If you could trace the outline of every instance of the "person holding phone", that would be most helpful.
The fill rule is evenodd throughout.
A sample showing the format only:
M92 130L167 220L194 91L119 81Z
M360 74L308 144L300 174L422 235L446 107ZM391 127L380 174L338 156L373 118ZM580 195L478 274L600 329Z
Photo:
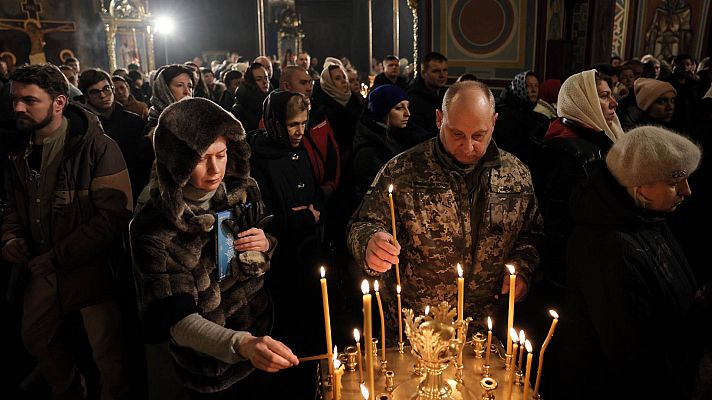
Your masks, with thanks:
M163 111L154 134L157 178L150 183L151 200L136 213L130 227L132 251L146 338L150 342L170 341L170 349L177 375L193 399L240 398L267 399L269 376L263 372L275 372L298 364L298 359L286 345L270 337L273 322L271 302L264 285L263 275L270 267L270 259L277 241L255 225L265 216L260 192L254 179L249 176L249 149L241 123L213 102L199 98L190 98L170 105ZM235 214L230 224L236 238L233 244L236 255L230 262L230 274L219 280L215 259L216 212L233 209Z

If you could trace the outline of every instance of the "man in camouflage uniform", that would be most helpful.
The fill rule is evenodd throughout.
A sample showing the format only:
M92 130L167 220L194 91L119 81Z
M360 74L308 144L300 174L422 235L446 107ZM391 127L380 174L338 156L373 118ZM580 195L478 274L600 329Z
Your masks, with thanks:
M397 326L397 314L395 298L395 272L384 274L399 260L403 307L412 308L421 313L426 305L435 305L443 299L456 306L456 263L462 263L465 280L465 316L471 316L480 324L494 314L497 295L509 293L509 282L504 263L514 264L517 270L516 295L517 301L524 297L533 279L540 258L535 246L542 233L542 223L529 172L526 166L511 154L499 149L491 139L496 118L494 97L487 86L479 82L468 81L455 84L445 94L442 111L437 111L439 136L421 144L393 158L382 168L349 224L348 244L356 260L371 275L383 275L381 284L382 296L386 298L389 327ZM390 184L394 185L395 218L397 227L398 245L394 245L391 230L388 190Z

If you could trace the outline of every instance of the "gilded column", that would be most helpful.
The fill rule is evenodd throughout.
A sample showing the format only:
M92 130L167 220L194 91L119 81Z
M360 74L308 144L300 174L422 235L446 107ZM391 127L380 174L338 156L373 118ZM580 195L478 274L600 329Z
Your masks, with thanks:
M106 32L106 44L108 52L110 70L113 71L117 69L116 48L115 50L116 40L116 26L112 23L105 23L104 27Z
M419 68L418 39L419 22L418 13L418 0L408 0L408 5L412 12L413 16L413 55L414 75L416 78L419 74Z
M144 70L149 71L156 69L155 61L154 46L154 32L151 25L148 25L146 28L147 37L146 35L148 50L147 48L148 60L148 68L143 68Z

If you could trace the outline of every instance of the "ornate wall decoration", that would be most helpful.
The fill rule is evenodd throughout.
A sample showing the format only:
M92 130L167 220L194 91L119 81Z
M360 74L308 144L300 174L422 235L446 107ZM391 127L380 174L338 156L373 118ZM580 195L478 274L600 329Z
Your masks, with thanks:
M662 58L682 53L688 53L696 57L702 55L703 50L710 39L710 24L711 0L688 1L682 0L641 0L638 5L637 14L628 20L636 24L636 32L642 32L634 38L633 53L628 57L639 56L649 53Z
M613 43L612 48L612 55L623 57L626 43L627 21L629 5L629 0L616 0L615 6L614 17Z
M118 68L124 68L133 63L138 65L145 71L155 69L154 43L154 33L151 15L148 11L147 0L100 0L101 17L106 35L106 46L108 55L110 72Z

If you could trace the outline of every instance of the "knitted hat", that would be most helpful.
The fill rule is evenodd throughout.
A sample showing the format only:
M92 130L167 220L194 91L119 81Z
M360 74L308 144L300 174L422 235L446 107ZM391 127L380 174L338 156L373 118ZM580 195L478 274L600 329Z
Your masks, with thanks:
M402 101L407 99L406 92L398 86L390 84L387 84L376 87L368 96L368 109L379 119L381 119L387 115L393 107Z
M646 111L659 97L668 92L673 92L677 94L676 90L670 83L650 78L638 78L634 83L634 91L637 104L641 110Z
M620 184L625 187L635 187L688 176L695 171L699 164L701 156L701 149L693 142L681 135L657 126L642 126L629 131L615 143L607 154L606 161L609 170Z

